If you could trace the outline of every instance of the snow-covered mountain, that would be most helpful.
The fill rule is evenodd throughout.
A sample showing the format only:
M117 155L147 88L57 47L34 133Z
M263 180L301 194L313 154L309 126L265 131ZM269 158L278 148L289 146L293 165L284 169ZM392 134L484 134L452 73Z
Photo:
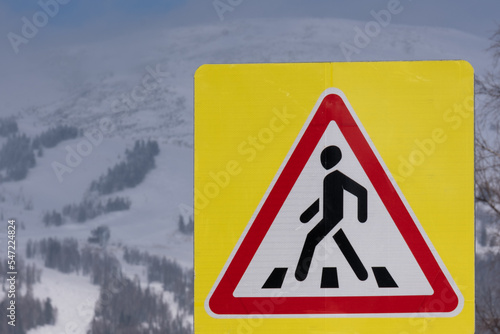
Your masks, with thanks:
M193 171L193 74L202 63L298 62L347 61L341 43L355 45L356 27L363 29L365 23L338 19L237 20L232 23L139 31L130 35L80 44L72 44L39 50L36 57L25 57L31 61L28 68L15 63L0 80L0 97L3 115L14 115L19 125L19 131L33 137L52 126L63 124L77 127L98 138L102 133L102 139L93 143L89 154L81 157L81 162L59 178L54 169L54 162L65 164L69 150L78 151L84 136L62 142L36 159L36 165L22 181L0 183L0 190L3 200L0 204L2 218L13 217L24 227L17 233L18 241L23 249L28 239L37 240L49 237L74 237L84 244L92 231L99 225L107 225L111 232L109 247L119 249L124 245L174 259L187 268L192 267L192 237L178 232L178 216L185 215L192 205ZM349 58L354 61L464 59L470 62L478 74L484 74L492 62L486 51L489 40L455 30L441 28L389 25ZM82 224L70 222L59 227L45 227L41 219L48 210L61 210L64 205L80 202L87 192L91 183L122 159L126 148L130 149L138 138L157 140L160 146L160 154L156 158L156 166L138 186L116 193L131 199L131 209L99 216ZM81 298L92 298L88 305L93 305L98 295L96 286L83 286L83 279L49 270L35 289L35 295L45 298L50 295L71 296L52 298L58 310L72 309L67 305L79 303ZM59 333L74 316L68 311L61 311L56 325L33 329L30 333ZM67 294L78 286L84 294ZM135 273L131 266L123 266L126 273ZM32 97L23 100L23 95Z
M35 59L26 56L30 61L29 67L23 62L24 72L21 67L13 67L0 81L0 97L4 105L15 105L13 99L23 100L19 94L26 96L30 104L19 102L24 116L35 115L33 120L42 126L62 121L89 128L104 116L111 117L118 128L115 134L123 137L160 135L164 141L174 141L191 146L193 76L196 68L205 63L302 62L408 60L463 59L470 61L477 73L482 73L492 63L486 52L490 41L452 29L392 25L382 27L380 33L363 44L356 44L357 28L364 29L365 23L345 20L307 19L259 20L237 21L225 24L139 31L135 34L83 44L53 47L37 51ZM38 89L45 92L40 104L34 103L27 97L37 96ZM346 56L341 43L355 47L357 51ZM154 71L156 76L144 87L143 80ZM1 112L18 114L21 110L10 108ZM50 91L53 91L54 99L48 103Z

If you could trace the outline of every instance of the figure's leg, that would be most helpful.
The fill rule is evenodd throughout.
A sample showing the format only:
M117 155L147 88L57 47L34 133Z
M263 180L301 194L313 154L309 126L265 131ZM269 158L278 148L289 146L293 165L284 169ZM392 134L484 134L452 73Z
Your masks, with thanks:
M333 237L335 241L359 280L363 281L368 278L368 273L362 263L346 236L341 228Z
M310 266L315 249L318 244L332 229L326 224L324 220L321 220L307 235L302 251L299 258L295 273L295 278L299 281L303 281L307 277Z

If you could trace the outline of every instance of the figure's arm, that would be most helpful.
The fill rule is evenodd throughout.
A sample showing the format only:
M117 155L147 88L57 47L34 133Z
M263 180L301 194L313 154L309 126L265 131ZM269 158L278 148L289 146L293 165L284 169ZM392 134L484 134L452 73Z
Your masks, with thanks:
M319 211L319 199L317 199L313 204L302 213L300 217L300 221L303 223L306 223L310 221Z
M356 182L349 178L345 176L344 185L344 189L349 192L356 196L358 200L358 220L361 222L366 222L368 210L367 205L367 190Z

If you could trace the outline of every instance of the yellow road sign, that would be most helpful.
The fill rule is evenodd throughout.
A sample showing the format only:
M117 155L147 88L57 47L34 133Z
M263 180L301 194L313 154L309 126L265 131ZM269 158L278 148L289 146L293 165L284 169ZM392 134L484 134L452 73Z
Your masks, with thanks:
M474 333L473 71L468 63L461 61L418 62L204 65L196 72L195 81L195 333L272 333L276 332L327 333Z

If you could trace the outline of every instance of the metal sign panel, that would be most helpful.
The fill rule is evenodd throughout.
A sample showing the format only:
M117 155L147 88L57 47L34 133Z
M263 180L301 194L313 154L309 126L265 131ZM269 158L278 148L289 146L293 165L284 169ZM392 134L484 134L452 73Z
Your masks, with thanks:
M439 332L428 323L465 333L473 332L473 125L472 70L465 61L443 62L342 63L338 64L208 65L197 71L195 87L195 330L200 333L243 332L269 333L278 330L312 332L365 333ZM288 325L295 318L303 320L293 326ZM400 109L405 97L408 103L404 109ZM447 105L440 114L435 109ZM469 239L458 246L455 241ZM402 142L408 149L400 150ZM315 92L317 101L311 103Z

